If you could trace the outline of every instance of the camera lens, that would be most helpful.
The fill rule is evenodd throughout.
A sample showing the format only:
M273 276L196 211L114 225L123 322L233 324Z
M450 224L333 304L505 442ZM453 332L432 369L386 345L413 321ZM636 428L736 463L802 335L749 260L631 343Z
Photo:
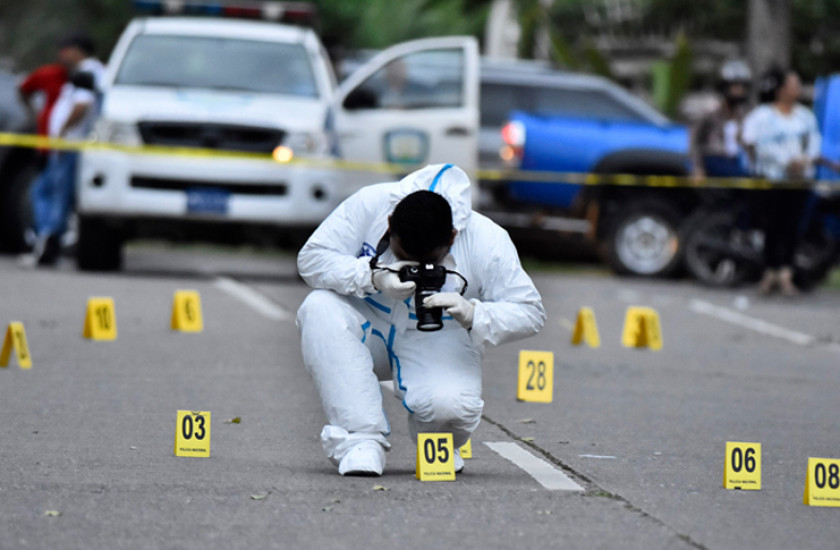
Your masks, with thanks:
M437 291L431 290L417 290L415 297L415 307L417 319L417 329L421 331L434 331L439 330L443 327L442 316L442 307L426 308L423 304L423 300L427 297L433 295Z

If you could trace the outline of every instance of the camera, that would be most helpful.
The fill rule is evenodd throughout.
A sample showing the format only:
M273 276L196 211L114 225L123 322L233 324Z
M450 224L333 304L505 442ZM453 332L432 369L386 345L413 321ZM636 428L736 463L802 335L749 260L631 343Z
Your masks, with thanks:
M427 308L422 304L425 298L439 292L446 280L447 272L444 266L432 264L404 265L399 271L398 275L402 282L412 281L416 283L415 298L415 307L417 319L417 329L421 331L433 331L440 330L443 326L442 318L443 312L441 307Z

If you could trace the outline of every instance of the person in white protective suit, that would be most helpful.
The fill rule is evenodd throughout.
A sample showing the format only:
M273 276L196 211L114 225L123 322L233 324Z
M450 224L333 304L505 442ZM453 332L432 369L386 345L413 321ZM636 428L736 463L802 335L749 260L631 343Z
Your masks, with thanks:
M485 344L496 345L535 334L541 329L546 318L540 295L520 264L517 252L506 231L481 214L471 211L470 179L459 167L448 164L427 166L397 182L366 186L339 205L311 236L298 254L299 273L313 289L297 312L304 362L317 387L328 422L321 434L323 449L342 475L382 475L390 427L383 410L379 380L393 379L394 390L407 412L410 433L416 442L417 433L434 432L452 433L456 450L467 442L479 424L483 408L481 362ZM441 290L423 299L425 308L443 308L442 329L434 331L417 330L416 282L402 279L398 273L405 265L443 265L448 271ZM455 451L455 471L463 470L463 459Z

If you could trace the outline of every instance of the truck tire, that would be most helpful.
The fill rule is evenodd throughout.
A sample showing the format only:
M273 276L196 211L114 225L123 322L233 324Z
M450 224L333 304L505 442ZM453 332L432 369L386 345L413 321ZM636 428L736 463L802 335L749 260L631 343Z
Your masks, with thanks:
M682 235L685 263L688 272L697 280L706 286L723 288L736 286L746 281L756 280L762 271L762 239L756 238L755 231L738 230L737 218L738 213L734 211L701 209L693 214L685 223Z
M621 205L607 233L606 245L608 261L613 270L620 274L648 277L665 277L673 274L681 264L681 251L678 226L680 218L678 209L666 201L650 198Z
M76 256L78 269L85 271L118 271L122 265L122 251L123 239L119 229L114 227L103 219L83 216L79 215L79 224Z
M25 231L33 227L30 191L32 184L39 174L38 166L33 162L16 166L8 181L8 185L3 186L0 196L0 252L15 254L26 252L30 247L25 238Z

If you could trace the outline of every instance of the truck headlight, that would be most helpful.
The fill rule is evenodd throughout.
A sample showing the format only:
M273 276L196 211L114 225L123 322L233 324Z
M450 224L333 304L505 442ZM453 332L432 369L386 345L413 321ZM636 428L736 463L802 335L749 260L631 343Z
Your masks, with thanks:
M95 124L91 137L96 141L104 143L112 143L118 145L137 146L142 145L142 140L136 124L117 121L101 118Z
M321 132L289 132L283 141L282 145L292 150L295 157L316 157L325 156L328 152L327 140L325 134Z

